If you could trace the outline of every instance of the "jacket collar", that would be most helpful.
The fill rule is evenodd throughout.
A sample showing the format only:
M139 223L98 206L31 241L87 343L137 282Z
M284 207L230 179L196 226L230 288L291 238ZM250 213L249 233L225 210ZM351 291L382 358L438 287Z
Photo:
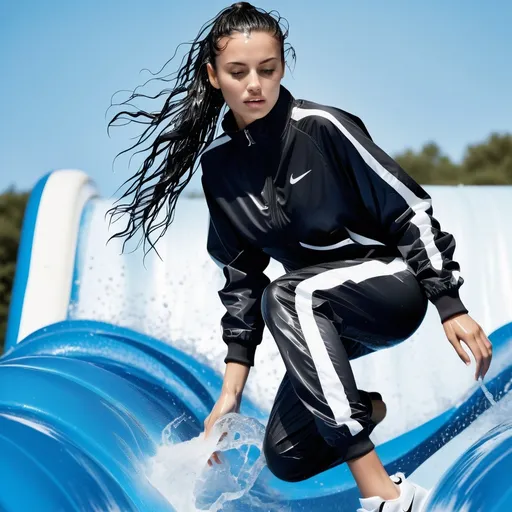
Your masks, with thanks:
M224 132L234 140L246 146L254 144L266 144L274 142L279 142L284 133L289 121L291 113L291 109L295 100L291 94L285 87L281 85L278 100L274 106L267 115L254 121L241 130L237 126L232 110L229 110L224 117L221 125Z

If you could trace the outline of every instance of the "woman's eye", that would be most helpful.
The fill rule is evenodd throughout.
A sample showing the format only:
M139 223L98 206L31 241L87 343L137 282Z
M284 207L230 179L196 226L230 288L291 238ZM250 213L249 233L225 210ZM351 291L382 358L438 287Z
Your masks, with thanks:
M269 75L270 75L276 70L274 69L264 69L260 71L264 74ZM241 71L237 71L239 72L231 72L231 76L234 77L239 77L245 73Z

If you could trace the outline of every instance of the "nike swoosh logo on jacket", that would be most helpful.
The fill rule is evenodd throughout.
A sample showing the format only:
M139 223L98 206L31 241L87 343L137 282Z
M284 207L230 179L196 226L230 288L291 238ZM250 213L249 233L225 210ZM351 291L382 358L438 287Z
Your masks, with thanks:
M293 176L293 173L290 177L290 184L292 184L292 185L296 183L302 179L312 171L312 169L310 169L310 170L296 177Z
M295 98L281 85L279 99L268 115L255 121L242 130L238 130L232 112L228 111L222 122L224 133L215 139L201 154L202 183L210 213L210 224L207 247L210 254L224 269L226 284L219 294L226 309L222 322L223 336L232 354L240 353L252 355L261 340L264 325L260 310L260 298L269 281L264 272L271 257L282 263L286 271L329 261L372 256L402 256L429 299L437 308L442 319L467 310L459 299L458 290L463 283L458 263L453 260L455 241L451 234L444 232L434 217L430 195L373 142L363 122L355 116L341 109Z

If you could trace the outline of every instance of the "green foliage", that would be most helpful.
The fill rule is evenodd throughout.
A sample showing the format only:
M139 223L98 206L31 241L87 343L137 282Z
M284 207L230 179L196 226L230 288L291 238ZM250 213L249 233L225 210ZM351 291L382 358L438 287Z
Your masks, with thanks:
M28 193L24 192L16 192L13 188L0 195L0 353L3 349L4 341L7 323L8 311L14 275L21 228L24 211L27 203Z
M460 183L460 170L458 166L452 162L448 156L444 155L438 145L430 141L417 153L411 150L406 151L395 158L402 168L418 182L424 184L442 183L447 185Z
M484 143L468 146L465 155L463 163L464 169L467 174L475 184L512 184L512 135L506 135L492 134Z
M396 161L418 182L425 185L430 184L438 184L449 185L453 184L486 185L512 184L512 134L501 134L493 133L484 142L468 146L460 164L453 163L448 156L444 155L437 144L430 142L424 145L419 152L408 150L395 156Z

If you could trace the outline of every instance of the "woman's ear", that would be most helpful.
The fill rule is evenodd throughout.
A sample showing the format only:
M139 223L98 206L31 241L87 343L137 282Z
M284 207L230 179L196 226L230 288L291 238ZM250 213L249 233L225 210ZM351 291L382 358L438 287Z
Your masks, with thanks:
M208 78L212 86L217 89L220 89L220 86L218 82L217 75L211 63L207 63L207 68Z

